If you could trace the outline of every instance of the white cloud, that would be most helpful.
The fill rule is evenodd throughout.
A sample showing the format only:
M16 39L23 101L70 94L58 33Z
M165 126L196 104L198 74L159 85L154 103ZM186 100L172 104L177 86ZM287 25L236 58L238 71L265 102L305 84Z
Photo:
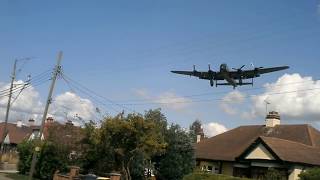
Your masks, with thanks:
M95 112L95 108L90 100L81 98L81 97L71 92L65 92L65 93L58 95L54 100L50 113L61 118L72 118L76 117L76 116L81 118L84 120L91 120L93 117Z
M65 113L67 113L71 119L73 116L77 115L85 120L90 120L94 115L95 109L93 105L90 100L84 99L73 93L65 92L54 99L49 109L49 116L53 116L57 120L65 121ZM10 122L16 122L18 119L23 121L26 123L28 119L33 118L39 123L42 117L44 108L44 103L41 102L39 93L34 87L30 86L22 91L22 92L15 101L15 95L19 94L17 90L12 99L12 105L10 110L9 119ZM0 121L4 121L6 112L8 97L0 97ZM0 92L4 90L9 89L10 85L6 84L0 82ZM20 84L25 83L20 80L13 84ZM6 93L0 93L3 95L7 95L7 91Z
M206 136L211 137L222 133L227 131L227 129L224 125L214 122L210 122L212 123L205 124L203 125L203 129Z
M252 114L261 116L265 114L265 100L271 103L268 107L268 111L273 110L280 112L281 116L285 116L293 119L310 120L320 120L320 113L319 109L320 105L320 81L313 80L312 77L303 77L298 74L286 74L281 77L274 83L267 84L265 85L266 89L264 93L259 95L252 98L253 107Z
M183 97L178 96L175 92L171 91L164 92L156 96L152 96L147 90L143 89L137 89L139 90L135 90L135 94L141 98L142 98L163 107L176 111L182 111L189 107L190 105L191 104L185 102L191 102L191 99Z
M16 92L14 96L12 98L11 108L9 116L9 120L14 121L18 120L16 119L22 119L20 120L31 118L37 119L41 113L42 111L42 104L39 100L39 93L34 89L35 88L31 86L28 88L24 89L22 93L20 94L16 100L14 100L18 92L18 89L14 89ZM4 120L6 112L8 98L7 96L5 97L1 97L0 100L0 116L1 120ZM10 88L10 85L1 83L2 85L0 89L2 90L6 90ZM15 82L13 83L15 84L23 84L24 82L20 80ZM6 91L6 96L8 93L8 91Z
M234 105L240 104L243 103L245 95L246 94L239 92L241 91L236 90L229 93L225 96L223 98L221 102L220 103L220 108L226 113L232 115L234 115L238 113L237 109Z

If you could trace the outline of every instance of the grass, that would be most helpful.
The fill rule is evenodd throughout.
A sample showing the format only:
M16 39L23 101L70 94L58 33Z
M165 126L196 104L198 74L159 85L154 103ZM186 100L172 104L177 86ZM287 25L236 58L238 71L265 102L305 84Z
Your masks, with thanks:
M14 180L28 180L28 175L24 175L20 174L10 173L11 174L6 174L5 176ZM34 178L32 178L35 180L38 180Z
M241 178L224 175L218 174L201 173L192 173L194 174L190 174L186 176L185 176L183 180L250 180L246 178Z

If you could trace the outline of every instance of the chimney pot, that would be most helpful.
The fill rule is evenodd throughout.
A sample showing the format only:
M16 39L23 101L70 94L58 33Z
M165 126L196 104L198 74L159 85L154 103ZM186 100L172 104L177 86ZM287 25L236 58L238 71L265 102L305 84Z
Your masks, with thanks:
M73 122L71 120L67 120L66 125L68 125L73 126Z
M29 126L34 126L35 120L33 119L29 119L28 122Z
M16 126L20 128L20 126L21 128L23 124L21 120L18 120Z
M49 123L53 123L54 121L53 117L48 117L46 121Z
M275 111L272 111L268 113L266 117L266 127L275 127L276 125L280 125L280 115L279 113Z

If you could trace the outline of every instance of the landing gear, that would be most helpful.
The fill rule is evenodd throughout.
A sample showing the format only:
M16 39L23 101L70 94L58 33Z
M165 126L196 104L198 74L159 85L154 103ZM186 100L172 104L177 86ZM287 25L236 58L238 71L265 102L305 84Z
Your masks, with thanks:
M210 84L212 88L214 84L214 83L212 79L210 79Z

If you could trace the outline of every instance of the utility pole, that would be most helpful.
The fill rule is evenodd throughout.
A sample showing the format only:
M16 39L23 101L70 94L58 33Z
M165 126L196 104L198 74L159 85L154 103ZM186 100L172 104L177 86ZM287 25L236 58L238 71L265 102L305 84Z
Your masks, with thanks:
M53 91L58 74L61 72L61 67L62 51L60 51L58 55L57 64L56 64L54 72L52 78L51 86L50 87L48 96L42 119L39 135L37 136L35 136L36 143L40 142L42 137L45 123L46 120L49 107L52 101L52 97ZM29 180L32 180L36 164L37 160L37 155L39 151L40 150L38 146L34 148L31 165L29 175Z
M11 104L12 93L13 85L15 80L16 72L17 58L14 62L14 64L12 73L11 78L11 82L10 87L8 100L7 105L6 111L5 122L2 135L1 143L1 147L0 162L2 161L3 150L4 146L4 142L5 138L7 135L7 126L9 115Z

